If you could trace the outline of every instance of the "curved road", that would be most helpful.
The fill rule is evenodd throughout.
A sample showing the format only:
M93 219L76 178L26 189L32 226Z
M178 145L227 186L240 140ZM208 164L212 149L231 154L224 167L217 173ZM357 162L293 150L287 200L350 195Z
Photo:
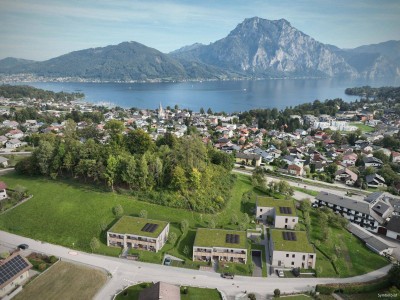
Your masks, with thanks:
M336 278L282 278L276 277L260 278L240 276L235 276L234 280L225 279L221 278L219 274L210 272L178 268L146 263L136 262L118 258L104 256L82 252L78 252L64 247L38 241L1 231L0 232L0 243L8 247L13 247L19 244L24 243L28 244L30 250L58 256L62 259L66 259L75 262L107 270L112 276L105 286L98 293L95 298L100 300L111 299L114 295L125 287L139 282L148 281L164 281L172 284L198 286L213 288L217 288L225 293L225 295L232 299L237 295L244 291L256 293L264 298L268 293L272 296L274 289L279 288L282 292L298 292L310 290L320 283L330 283L363 282L377 278L385 275L391 266L390 265L367 274L355 277L342 279Z

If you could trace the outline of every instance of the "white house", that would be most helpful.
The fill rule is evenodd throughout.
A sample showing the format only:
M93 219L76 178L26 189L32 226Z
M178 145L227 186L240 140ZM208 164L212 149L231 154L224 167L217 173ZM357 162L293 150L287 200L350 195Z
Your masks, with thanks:
M5 183L1 181L0 182L0 200L5 199L8 197L7 194L6 189L7 187Z

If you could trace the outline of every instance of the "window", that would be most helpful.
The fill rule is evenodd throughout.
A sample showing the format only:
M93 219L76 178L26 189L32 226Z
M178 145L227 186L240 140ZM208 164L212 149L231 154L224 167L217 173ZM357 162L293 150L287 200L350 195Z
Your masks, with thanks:
M293 218L292 222L296 222L295 218L294 220Z
M260 212L264 211L262 210L264 209L260 209Z
M295 254L292 254L292 258L295 258Z
M259 215L259 218L262 218L262 215Z
M292 267L294 264L294 262L291 262Z
M303 259L304 261L306 256L304 255L303 255Z
M313 255L309 255L309 256L312 260L313 256Z
M287 259L289 256L289 254L286 254Z
M285 218L285 223L288 223L288 218Z

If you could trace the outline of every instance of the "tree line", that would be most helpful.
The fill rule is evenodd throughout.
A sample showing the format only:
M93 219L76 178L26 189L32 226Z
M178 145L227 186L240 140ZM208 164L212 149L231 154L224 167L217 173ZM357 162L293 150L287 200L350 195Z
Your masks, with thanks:
M32 136L31 142L35 148L32 156L20 161L16 166L16 170L21 174L49 176L54 179L61 177L75 178L86 183L105 184L112 190L129 191L140 198L156 203L169 206L189 209L202 212L215 212L223 208L230 197L230 189L233 183L233 178L230 172L233 166L234 160L232 155L220 152L205 144L196 136L185 136L179 139L169 133L154 142L146 132L140 129L130 131L124 135L124 126L122 122L115 120L107 122L105 126L105 138L101 140L91 138L84 141L78 137L74 120L68 120L62 137L49 133Z
M32 98L45 100L49 100L53 99L58 102L65 101L70 101L82 98L84 98L84 94L79 92L69 93L61 91L62 92L56 92L40 89L25 85L0 85L0 96L7 98L13 99L14 100L18 100L22 98Z

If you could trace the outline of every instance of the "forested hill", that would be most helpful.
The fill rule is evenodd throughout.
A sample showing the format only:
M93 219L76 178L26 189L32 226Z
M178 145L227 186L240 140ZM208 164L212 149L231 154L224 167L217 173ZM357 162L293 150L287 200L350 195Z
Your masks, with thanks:
M378 100L381 99L391 99L399 103L400 103L400 87L385 87L373 88L369 86L364 86L362 87L358 87L348 88L344 91L348 95L353 95L371 98L374 98Z
M26 98L48 100L52 99L56 101L70 101L82 98L85 96L83 93L76 93L56 92L40 89L25 85L0 85L0 97L9 98L13 100L17 100L22 98Z
M202 212L213 213L217 212L224 207L230 198L233 179L230 173L233 166L233 156L219 151L205 145L200 138L193 136L185 136L179 139L169 133L155 143L147 133L141 129L130 131L123 136L124 126L122 121L112 120L105 124L107 144L100 143L100 138L91 138L82 143L74 121L67 119L63 137L52 134L34 134L29 138L35 147L33 155L19 162L16 166L17 172L27 175L41 175L53 178L73 178L92 184L107 185L113 190L118 190L131 193L141 199L162 205Z

